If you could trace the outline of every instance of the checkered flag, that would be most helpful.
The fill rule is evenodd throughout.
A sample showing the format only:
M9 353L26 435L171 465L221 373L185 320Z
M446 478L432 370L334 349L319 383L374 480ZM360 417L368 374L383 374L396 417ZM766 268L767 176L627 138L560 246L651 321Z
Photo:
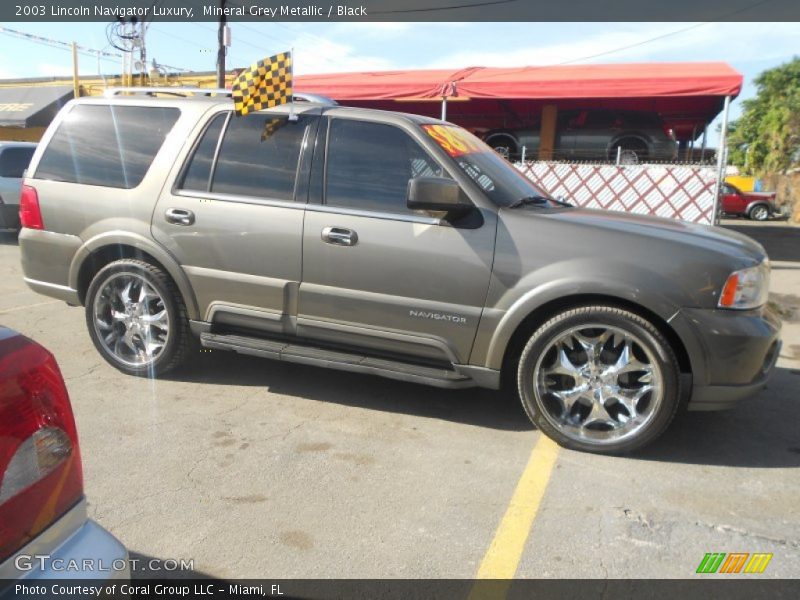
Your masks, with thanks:
M293 92L292 61L291 52L284 52L259 61L241 73L232 86L232 97L234 101L234 108L237 115L244 116L251 112L274 107L291 101Z

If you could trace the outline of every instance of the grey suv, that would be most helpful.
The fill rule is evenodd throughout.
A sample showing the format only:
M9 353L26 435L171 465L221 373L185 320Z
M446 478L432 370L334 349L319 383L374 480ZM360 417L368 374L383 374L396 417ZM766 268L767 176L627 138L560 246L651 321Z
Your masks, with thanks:
M191 358L199 346L452 388L476 386L514 389L535 425L565 447L616 454L640 447L662 434L683 402L694 410L722 409L762 388L777 358L779 324L765 307L770 271L764 249L743 235L674 221L574 208L549 198L481 141L452 124L418 116L306 102L237 117L228 97L186 93L185 99L124 95L71 101L51 125L34 157L22 192L20 248L26 281L33 290L85 308L88 331L100 354L115 367L131 375L158 376Z
M594 110L575 110L559 111L557 118L552 158L559 160L587 160L616 161L618 157L621 164L635 164L647 161L670 161L676 159L678 148L674 133L664 122L658 113L620 110L616 111L598 109ZM535 156L540 144L540 126L537 122L531 126L512 130L494 130L487 133L483 138L490 146L514 159L520 159L522 147L526 147L528 157Z

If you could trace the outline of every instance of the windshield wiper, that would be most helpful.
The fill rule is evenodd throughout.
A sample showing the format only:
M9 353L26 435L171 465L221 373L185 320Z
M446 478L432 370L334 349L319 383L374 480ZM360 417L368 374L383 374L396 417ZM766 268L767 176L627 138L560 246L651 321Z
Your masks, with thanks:
M572 207L573 205L567 202L540 195L532 195L521 198L509 205L509 208L515 208L526 205L542 206L543 207L553 205L568 207Z
M551 202L555 202L555 200L544 196L538 195L533 195L531 196L522 197L511 204L510 203L509 208L517 208L521 206L528 205L545 206L550 205Z

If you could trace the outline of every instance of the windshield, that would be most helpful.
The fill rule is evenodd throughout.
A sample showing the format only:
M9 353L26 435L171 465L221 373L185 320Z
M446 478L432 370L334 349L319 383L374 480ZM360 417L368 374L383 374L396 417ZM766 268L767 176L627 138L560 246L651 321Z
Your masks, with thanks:
M548 198L548 195L539 189L526 177L476 136L461 128L453 125L430 124L421 126L453 160L459 168L477 184L496 205L506 207L519 204L520 200L531 198ZM559 206L559 204L554 201L545 205Z

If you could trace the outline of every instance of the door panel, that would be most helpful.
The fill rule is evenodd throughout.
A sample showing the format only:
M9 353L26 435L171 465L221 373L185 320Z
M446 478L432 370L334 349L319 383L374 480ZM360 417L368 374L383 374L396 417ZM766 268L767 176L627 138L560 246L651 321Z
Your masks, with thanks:
M220 115L210 123L178 181L177 190L164 190L153 215L152 228L154 237L171 251L182 265L194 288L201 314L205 319L291 333L294 329L297 293L300 279L304 202L294 201L298 179L307 175L303 150L316 129L317 117L304 116L297 122L288 122L287 118L255 114L243 119L233 119ZM179 218L187 213L192 217L183 223L174 217L177 210ZM221 143L218 130L225 128Z
M339 205L308 205L303 238L303 277L300 287L298 313L298 335L334 343L451 362L466 362L472 345L488 287L494 248L495 218L491 212L481 216L482 226L462 229L422 213L405 209L405 190L410 177L441 169L400 127L366 122L351 127L339 119L332 119L329 135L326 196ZM330 229L349 232L354 243L346 245L323 239Z
M312 329L306 319L361 326L411 335L412 339L380 340L360 332L343 333L334 330L330 339L423 356L454 359L443 355L443 345L449 348L456 359L464 362L468 356L486 296L495 236L486 225L477 229L458 229L450 226L409 222L373 217L310 211L306 215L304 242L304 272L300 290L299 312L304 333L310 337L328 337L324 323L319 323ZM321 232L330 225L357 231L358 243L349 247L328 244L321 239ZM419 340L412 337L435 338L431 340Z

